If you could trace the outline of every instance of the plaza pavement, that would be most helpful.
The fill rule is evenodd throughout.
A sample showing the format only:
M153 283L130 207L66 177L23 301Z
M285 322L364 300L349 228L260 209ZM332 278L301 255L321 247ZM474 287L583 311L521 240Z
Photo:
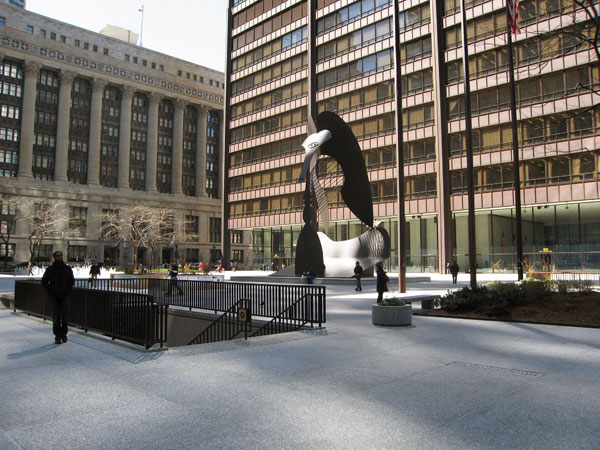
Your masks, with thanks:
M327 322L325 328L252 339L148 352L73 329L66 344L54 345L50 323L0 308L0 449L600 449L600 329L434 318L413 316L413 326L406 328L373 327L369 309L376 296L375 292L356 292L350 286L327 286ZM409 293L444 292L450 287L448 276L435 275L430 283L408 283ZM460 284L468 284L468 276L461 276Z

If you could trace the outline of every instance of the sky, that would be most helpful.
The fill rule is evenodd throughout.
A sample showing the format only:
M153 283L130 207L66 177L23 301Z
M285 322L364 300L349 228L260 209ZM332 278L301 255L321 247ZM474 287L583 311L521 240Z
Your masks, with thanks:
M143 47L183 59L219 71L225 72L227 24L226 10L229 0L26 0L27 10L73 25L93 31L98 32L107 24L119 26L140 33L142 14L139 10L144 4L144 19L142 37Z

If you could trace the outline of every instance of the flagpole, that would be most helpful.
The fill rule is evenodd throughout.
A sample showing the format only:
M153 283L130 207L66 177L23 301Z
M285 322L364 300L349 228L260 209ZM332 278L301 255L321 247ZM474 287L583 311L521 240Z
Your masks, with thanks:
M141 23L140 34L140 47L143 47L143 38L142 40L143 34L144 15L144 5L142 5L139 9L138 11L142 13Z
M520 163L518 141L515 86L513 49L512 42L512 32L518 30L517 20L518 18L519 0L506 0L507 26L507 40L509 67L509 79L512 137L514 185L515 207L516 233L518 281L523 280L523 258L522 235L521 202Z

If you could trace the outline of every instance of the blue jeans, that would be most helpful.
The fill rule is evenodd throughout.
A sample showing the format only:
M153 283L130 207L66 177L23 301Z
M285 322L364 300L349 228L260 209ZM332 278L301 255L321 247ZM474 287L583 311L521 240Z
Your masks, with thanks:
M54 335L59 338L67 335L68 331L68 327L70 307L70 297L68 296L62 299L56 299L51 297L52 309L53 331Z

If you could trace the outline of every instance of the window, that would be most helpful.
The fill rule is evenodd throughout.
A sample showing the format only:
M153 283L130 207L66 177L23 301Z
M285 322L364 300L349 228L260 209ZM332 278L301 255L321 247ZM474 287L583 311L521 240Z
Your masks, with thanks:
M86 233L87 208L81 207L70 207L69 210L69 224L68 224L70 236L75 237L84 237Z
M160 64L162 65L159 65L160 71L164 71L164 65Z
M145 66L147 66L147 60L145 59L142 60L142 65Z
M46 35L46 30L42 29L40 29L40 36L44 37L45 39Z
M80 47L80 40L76 39L74 41L74 46L79 47Z
M89 44L88 42L84 42L83 47L85 50L89 50Z
M189 79L190 79L191 74L188 72L186 72L186 78Z
M27 25L26 28L26 32L30 34L33 34L34 32L34 27L30 25Z
M182 76L182 72L183 71L179 70L178 69L177 74L180 78Z
M125 61L128 62L130 61L130 55L126 54L124 56Z
M221 241L221 218L209 217L209 242L220 243Z
M4 25L5 23L5 17L1 16L0 17L0 25Z
M137 64L138 62L138 58L135 56L133 56L132 60L134 64Z
M55 40L56 40L56 34L55 32L51 32L50 35L50 39Z
M156 69L156 63L154 62L151 63L151 68L154 69Z
M94 52L98 52L98 47L97 45L93 45L93 50Z
M76 262L85 261L87 254L87 246L72 245L68 247L68 261L72 261Z
M66 43L66 36L62 35L60 36L60 40L62 43Z
M109 49L107 48L103 48L103 53L104 55L108 55L109 53Z

